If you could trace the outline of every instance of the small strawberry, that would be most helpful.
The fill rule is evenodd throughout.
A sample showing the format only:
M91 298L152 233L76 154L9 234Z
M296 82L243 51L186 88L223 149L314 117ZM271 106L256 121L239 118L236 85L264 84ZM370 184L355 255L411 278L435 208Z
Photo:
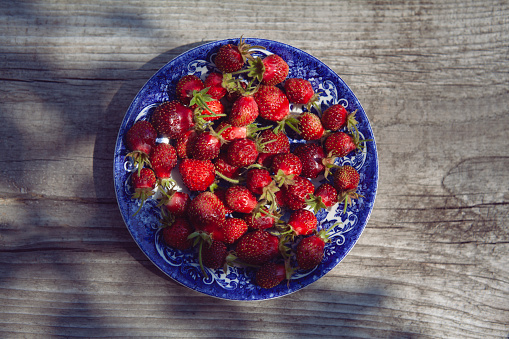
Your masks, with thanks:
M175 141L175 148L177 152L178 157L183 158L181 159L191 158L193 154L191 154L194 141L198 134L194 129L186 131L178 136Z
M324 147L326 152L329 156L342 157L347 155L360 147L360 142L357 135L352 135L339 131L329 135L326 139L324 143Z
M272 288L278 285L287 278L287 273L285 265L272 262L268 262L260 267L256 273L255 279L257 285L263 288L268 289Z
M254 212L245 216L244 217L249 229L256 230L263 230L274 227L275 223L275 217L270 214L265 208L260 208L259 212Z
M218 100L212 98L208 93L208 87L199 92L197 91L193 92L193 95L189 103L190 108L193 110L193 120L195 124L195 129L200 131L204 131L210 123L212 121L217 120L221 118L226 116L225 109L224 105Z
M263 189L267 186L272 182L272 178L269 171L265 169L257 168L252 168L247 171L246 176L246 186L252 193L260 195L263 193Z
M171 222L163 224L164 228L163 227L162 233L163 239L166 244L171 247L180 250L186 250L192 247L192 241L188 237L192 234L193 230L187 219L181 217L177 217Z
M353 130L358 123L355 118L356 111L348 113L346 109L343 105L339 104L334 105L329 107L323 112L321 119L323 125L325 129L332 131L336 131L345 126L347 127L347 130Z
M261 265L275 258L279 253L279 238L264 230L258 230L246 233L238 240L235 251L238 258L244 263L251 265Z
M255 58L249 61L249 66L246 70L240 72L247 72L249 77L256 79L264 85L274 86L284 81L288 75L289 71L289 67L287 63L280 56L275 54L271 54L263 58Z
M173 168L177 165L177 153L175 149L172 145L165 143L158 143L152 150L149 158L151 166L154 171L156 176L163 187L168 186L168 183L171 177L171 172Z
M155 174L153 170L148 168L142 168L141 170L133 173L131 179L132 187L134 191L132 198L135 199L140 199L141 203L138 209L134 215L138 213L146 200L154 194L154 189L156 185L157 180Z
M141 120L135 123L126 133L125 140L128 148L131 152L126 155L126 157L131 157L134 161L138 168L138 173L143 168L145 164L150 164L149 155L156 144L157 132L151 123L147 121Z
M231 142L228 147L227 152L227 161L232 165L239 167L247 167L255 162L259 154L257 148L256 144L254 140L247 138L242 139L236 139Z
M228 207L228 205L226 203L226 191L227 189L216 184L213 184L210 188L212 193L214 193L220 200L223 203L225 211L225 214L232 214L234 211Z
M337 191L334 186L328 183L324 183L317 187L311 199L307 201L308 205L313 208L314 212L317 213L320 209L325 208L329 208L337 203L338 197Z
M209 88L207 93L214 99L219 100L223 98L227 93L227 89L223 87L222 83L223 81L223 74L218 72L212 72L207 75L207 76L204 82L204 84L205 88Z
M202 265L212 269L218 269L224 267L226 263L226 259L228 254L227 245L221 241L216 240L212 240L210 244L206 243L202 244L201 255L201 259Z
M246 233L248 229L248 225L243 219L235 218L227 218L222 224L221 226L224 237L224 241L227 245L232 244L237 241L240 237Z
M339 203L344 202L344 213L346 212L347 206L352 203L352 199L356 199L363 196L356 192L360 179L360 175L357 170L353 167L349 165L345 165L340 167L334 172L333 177L333 184L338 192L338 199Z
M228 122L233 126L239 127L246 126L254 122L259 115L259 111L258 106L253 96L241 96L234 102L228 118Z
M303 112L299 117L299 128L300 134L304 140L317 140L321 138L324 134L325 130L321 123L320 119L316 114L308 112Z
M360 175L357 170L353 167L349 165L345 165L338 168L334 173L333 177L334 183L334 187L339 191L346 191L353 190L357 189L360 179Z
M285 81L284 86L285 91L288 98L291 103L308 105L307 106L309 112L312 105L316 105L319 95L315 93L313 88L311 84L308 80L300 78L290 78ZM319 106L314 106L317 108Z
M312 143L307 143L305 144L301 144L296 147L293 153L300 159L302 165L302 169L301 176L308 178L314 179L320 174L324 172L325 168L323 164L323 160L325 156L323 148L316 144Z
M262 85L259 89L254 95L254 97L259 109L259 113L260 117L268 120L277 122L282 121L289 116L289 102L286 96L278 87L272 86Z
M297 246L296 251L296 257L297 263L300 269L305 270L313 269L321 263L323 259L324 255L324 251L325 245L328 241L327 231L321 230L317 235L313 235L309 237L302 239Z
M232 165L227 161L227 153L220 153L218 157L214 161L215 170L217 175L223 179L232 182L232 181L228 179L232 179L236 181L238 176L240 172L240 167Z
M209 191L201 192L193 199L191 201L188 208L188 218L194 228L199 231L203 231L212 234L216 233L221 234L220 238L222 238L222 233L219 228L225 219L225 208L222 201L213 193Z
M159 134L172 139L177 137L194 126L193 115L193 111L178 101L171 101L163 103L154 109L151 119L153 125Z
M182 179L187 188L192 191L204 191L214 182L215 178L215 168L213 163L209 160L188 159L184 159L179 163L178 169L182 177Z
M291 214L289 218L288 224L292 231L295 236L304 235L308 235L315 231L317 226L317 219L314 213L308 210L304 209L298 209Z
M221 138L227 142L231 141L235 139L242 139L247 137L248 135L248 131L249 127L247 126L237 127L233 126L226 121L221 121L214 130L221 136Z
M216 158L219 154L221 149L222 141L218 135L218 134L211 130L212 131L206 131L199 134L194 139L191 148L191 156L193 159L204 160L211 160Z
M176 89L176 94L178 99L185 105L189 105L195 91L199 92L205 88L203 81L200 78L193 74L185 75L177 81Z
M299 157L292 153L286 153L282 154L277 154L274 156L271 168L273 175L279 175L281 170L283 174L286 178L293 175L300 175L302 171L302 163Z
M263 59L263 63L265 70L263 76L262 83L265 85L273 86L281 83L285 80L289 73L289 67L285 60L278 55L272 53Z
M252 46L248 44L241 38L238 45L227 44L220 47L217 53L214 61L217 68L223 73L230 73L235 72L241 69L244 65L247 59L252 58L251 53L251 49L256 47L261 48L258 46Z
M257 141L260 146L260 152L263 153L271 154L271 155L283 153L290 153L290 142L288 136L284 133L280 132L276 133L269 129L268 129L261 132L257 140Z
M167 195L162 199L161 205L165 207L168 212L175 216L182 216L186 215L189 204L191 200L187 193L178 191L175 191Z
M306 200L309 200L310 195L314 193L314 186L312 182L305 178L301 176L295 176L292 178L293 182L292 184L284 185L281 189L282 194L284 197L284 202L286 207L292 210L296 210L307 207Z
M244 186L240 185L235 185L229 187L226 192L225 198L227 206L236 212L243 213L251 213L257 205L257 200L255 196Z

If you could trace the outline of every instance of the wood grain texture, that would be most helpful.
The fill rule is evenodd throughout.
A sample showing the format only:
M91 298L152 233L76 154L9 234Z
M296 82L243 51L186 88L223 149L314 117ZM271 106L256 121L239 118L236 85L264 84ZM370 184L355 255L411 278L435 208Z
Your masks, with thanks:
M509 3L505 1L242 1L198 0L174 1L13 1L0 0L0 319L0 337L177 337L308 338L312 337L403 338L508 338L509 334L509 110ZM342 77L358 96L374 129L380 160L380 179L375 208L360 241L342 263L317 282L287 297L261 302L235 302L212 299L177 284L155 268L134 243L122 221L113 192L112 156L120 122L132 99L152 74L177 55L204 42L243 35L276 40L298 47L322 60Z

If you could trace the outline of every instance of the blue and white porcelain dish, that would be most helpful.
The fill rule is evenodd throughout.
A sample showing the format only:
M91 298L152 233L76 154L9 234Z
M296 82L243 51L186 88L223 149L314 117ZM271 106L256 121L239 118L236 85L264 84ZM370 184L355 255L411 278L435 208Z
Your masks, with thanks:
M126 147L124 137L127 130L139 119L148 119L154 107L163 102L175 99L175 88L179 79L186 74L194 74L204 79L207 74L215 69L214 58L220 46L228 43L237 45L240 39L230 39L206 43L190 50L173 59L153 75L135 97L124 117L117 138L114 157L114 182L117 200L124 221L134 240L145 254L157 267L174 280L187 287L210 296L232 300L261 300L279 297L295 292L318 280L341 262L357 242L369 219L375 199L378 179L378 159L374 136L366 114L355 95L338 75L318 59L303 51L283 43L262 39L246 38L245 43L266 47L257 51L260 56L276 53L289 64L289 77L297 77L309 80L316 91L320 92L320 103L322 110L331 105L341 103L350 112L356 111L357 126L362 139L372 140L363 144L363 149L338 160L337 164L350 164L360 172L360 182L358 192L363 196L357 200L343 213L344 204L338 204L330 210L323 209L316 214L319 224L318 229L327 229L336 224L329 234L330 242L326 244L324 259L318 267L309 271L297 271L288 284L285 282L271 289L260 288L254 282L255 272L253 268L231 267L226 271L208 269L208 279L203 276L198 263L195 250L179 251L167 247L161 237L159 208L155 199L147 200L138 214L134 215L139 206L139 202L131 199L130 176L134 169L125 157L129 151ZM326 180L322 176L313 181L317 184ZM304 108L292 105L291 110L295 112ZM291 139L291 143L298 143L303 141Z

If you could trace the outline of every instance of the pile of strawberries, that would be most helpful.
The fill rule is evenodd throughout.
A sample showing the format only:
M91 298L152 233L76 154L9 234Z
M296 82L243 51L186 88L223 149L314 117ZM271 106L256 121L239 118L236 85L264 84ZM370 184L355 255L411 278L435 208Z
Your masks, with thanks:
M359 173L351 166L336 166L335 160L357 150L362 142L356 127L355 112L349 112L340 104L329 106L322 112L319 102L320 93L316 93L308 79L288 78L289 66L280 56L273 54L262 57L253 57L253 50L264 47L250 45L241 39L238 45L226 44L220 47L214 61L216 68L203 79L191 74L182 77L175 88L177 99L162 103L155 108L149 120L139 120L126 132L125 141L130 151L128 156L138 167L131 177L134 199L139 199L141 204L157 192L162 217L163 237L167 245L179 250L188 250L194 247L203 273L207 277L206 267L214 269L226 269L229 264L256 268L256 283L263 288L271 288L292 277L295 270L310 270L322 262L327 236L327 230L318 231L315 212L344 202L344 211L352 199L358 198ZM179 189L170 174L176 167L190 195ZM306 141L291 146L287 132ZM303 105L302 113L290 112L290 103ZM312 180L323 174L328 180L316 187Z

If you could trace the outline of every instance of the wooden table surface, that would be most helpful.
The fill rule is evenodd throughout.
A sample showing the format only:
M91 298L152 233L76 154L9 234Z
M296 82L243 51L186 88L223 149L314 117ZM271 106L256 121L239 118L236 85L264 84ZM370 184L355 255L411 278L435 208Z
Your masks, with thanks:
M173 337L304 338L327 337L387 338L509 338L509 2L484 0L462 1L238 1L234 0L138 1L91 0L87 1L0 1L0 337ZM177 284L153 265L136 245L122 220L113 189L113 151L120 124L135 94L156 71L179 54L203 42L244 36L275 40L295 46L319 58L341 76L359 98L372 124L379 155L379 187L374 209L366 229L352 251L335 269L313 284L291 295L267 301L241 302L214 299Z

